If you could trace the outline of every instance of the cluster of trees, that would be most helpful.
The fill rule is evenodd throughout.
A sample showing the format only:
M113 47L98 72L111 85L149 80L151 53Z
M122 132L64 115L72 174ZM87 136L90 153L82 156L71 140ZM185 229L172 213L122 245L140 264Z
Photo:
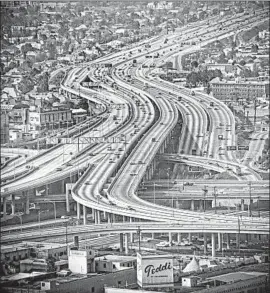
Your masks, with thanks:
M266 170L270 168L269 152L270 142L268 137L265 141L264 148L263 148L261 156L259 156L258 161L258 163L262 165L262 168Z
M201 71L201 70L197 72L193 71L187 75L186 80L187 85L191 87L195 87L200 83L202 83L205 87L209 85L209 83L213 78L218 77L222 78L223 76L220 70L217 69L213 70L208 70L206 69Z

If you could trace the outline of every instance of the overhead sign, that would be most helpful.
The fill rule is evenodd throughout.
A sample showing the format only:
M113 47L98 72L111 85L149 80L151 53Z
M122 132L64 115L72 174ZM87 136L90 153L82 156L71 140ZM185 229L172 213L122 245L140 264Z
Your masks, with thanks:
M149 287L167 287L173 285L173 260L171 255L140 255L138 252L137 257L137 283L139 286L144 288Z
M249 150L249 146L238 146L238 150Z
M227 150L231 151L236 150L237 150L237 147L235 146L227 146Z

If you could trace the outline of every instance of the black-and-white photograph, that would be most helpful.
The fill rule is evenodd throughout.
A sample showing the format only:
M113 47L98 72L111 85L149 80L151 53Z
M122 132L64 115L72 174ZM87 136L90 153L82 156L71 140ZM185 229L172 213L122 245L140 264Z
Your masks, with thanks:
M269 172L269 60L270 50L269 17L270 1L196 0L151 1L147 0L47 0L22 1L0 0L1 24L0 84L1 106L1 238L0 292L5 293L214 293L270 293L269 272Z

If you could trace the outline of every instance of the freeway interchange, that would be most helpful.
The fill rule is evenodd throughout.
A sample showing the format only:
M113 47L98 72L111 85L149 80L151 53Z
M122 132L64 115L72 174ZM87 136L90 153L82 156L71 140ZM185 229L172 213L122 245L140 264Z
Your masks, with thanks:
M218 25L210 25L205 21L183 28L179 32L164 36L160 36L143 42L132 48L103 57L79 67L70 68L61 85L61 92L68 96L77 96L85 99L102 109L101 113L87 123L83 129L75 128L66 141L66 132L59 137L59 143L52 148L34 155L28 160L21 160L6 165L2 172L1 197L5 205L7 197L14 199L14 194L28 197L29 188L35 190L56 182L65 185L67 178L77 175L77 180L72 186L71 194L77 205L77 217L83 219L83 225L70 227L70 234L109 232L122 233L134 232L139 224L143 232L174 232L237 233L241 222L241 233L254 234L269 234L269 221L265 218L254 218L243 216L240 220L238 215L218 215L207 211L203 213L159 205L139 197L138 189L142 181L150 181L157 167L157 158L162 157L167 161L176 162L180 161L193 166L199 166L220 172L226 171L229 167L232 174L238 181L261 182L261 176L245 156L242 162L237 158L234 152L220 152L230 145L236 145L235 124L234 115L227 106L220 101L198 91L193 95L191 91L162 80L153 74L158 66L164 64L173 57L178 56L179 63L182 55L198 50L203 46L216 40L228 37L240 29L238 24L239 18L245 19L247 24L257 22L266 12L260 11L250 18L243 15L224 20L227 29L220 31L215 29ZM64 227L34 232L13 233L3 237L2 241L15 241L59 236L65 233ZM176 152L169 155L166 151L179 120L181 120L181 131ZM97 86L91 88L82 85L87 77ZM87 225L87 218L90 211L96 225ZM195 41L196 45L188 44L180 48L180 42ZM107 220L108 224L100 224L102 216ZM118 216L122 217L123 223L115 222ZM245 193L242 196L248 199L250 195ZM112 64L111 68L105 67L108 63ZM196 149L196 155L192 154L192 149ZM223 136L222 140L218 139L219 135Z

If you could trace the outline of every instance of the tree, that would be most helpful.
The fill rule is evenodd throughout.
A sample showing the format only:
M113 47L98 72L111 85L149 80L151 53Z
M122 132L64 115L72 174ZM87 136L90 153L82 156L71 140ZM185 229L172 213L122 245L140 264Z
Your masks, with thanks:
M245 66L246 65L246 61L242 59L239 63L241 66Z
M192 72L188 74L186 79L188 84L192 86L195 86L196 88L198 81L199 83L199 77L198 73L194 72Z
M47 92L49 89L49 76L48 72L43 73L45 74L40 75L38 83L37 91L40 92Z
M253 52L257 53L259 48L257 44L252 44L251 51L252 52Z
M30 43L26 43L25 45L21 46L21 51L24 56L24 60L26 57L26 55L28 51L32 51L34 49Z
M34 83L31 79L27 77L28 78L23 78L19 84L18 85L18 90L22 92L22 94L25 94L30 91L33 90L35 84Z
M193 68L197 68L199 64L198 63L196 60L193 60L191 63L191 67Z

